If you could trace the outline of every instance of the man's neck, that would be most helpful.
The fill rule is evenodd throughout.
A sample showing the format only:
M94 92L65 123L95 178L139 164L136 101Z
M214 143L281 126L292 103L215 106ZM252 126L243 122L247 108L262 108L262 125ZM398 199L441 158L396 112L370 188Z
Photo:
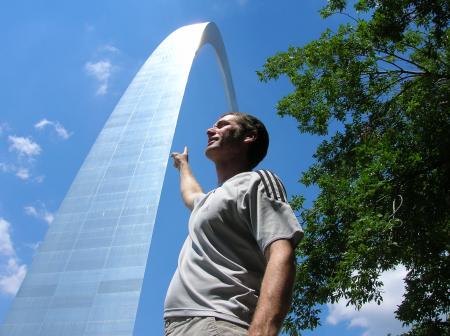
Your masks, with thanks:
M216 172L218 180L218 184L219 186L232 177L240 173L244 172L251 171L251 170L246 162L233 161L229 161L227 162L216 162Z

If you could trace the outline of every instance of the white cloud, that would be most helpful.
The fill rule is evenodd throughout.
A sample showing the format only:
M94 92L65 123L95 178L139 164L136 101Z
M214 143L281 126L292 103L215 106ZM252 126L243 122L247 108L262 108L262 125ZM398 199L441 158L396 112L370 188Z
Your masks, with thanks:
M24 209L25 213L30 216L37 217L38 215L38 213L35 207L31 206L25 206Z
M48 125L53 124L53 123L48 120L44 118L34 125L35 128L40 129L41 129Z
M38 210L35 206L25 206L24 209L25 213L30 216L40 219L44 221L48 224L52 223L54 219L54 215L46 209L45 205L41 204Z
M22 167L18 167L12 164L9 164L0 162L0 172L5 173L11 173L15 175L22 180L28 180L31 176L29 169Z
M44 221L48 223L49 224L51 224L54 220L54 215L52 213L46 212L43 217Z
M28 169L24 168L18 168L16 172L15 173L16 176L23 180L26 180L30 178L30 174Z
M11 295L15 295L19 289L21 284L27 273L27 265L19 264L17 258L9 258L7 264L1 268L0 279L0 292Z
M19 264L17 258L9 258L6 265L2 267L0 275L0 292L11 295L15 295L20 287L21 284L25 276L27 271L27 267L23 264Z
M8 136L8 139L10 143L9 151L16 151L20 154L18 155L34 156L39 155L41 152L41 148L38 143L33 142L31 138L26 137Z
M110 44L107 44L100 47L99 46L99 51L113 53L118 53L121 51L118 48Z
M41 130L39 129L43 129L47 126L52 126L55 131L59 137L65 140L69 138L72 134L64 128L64 126L57 121L50 121L44 118L34 125L35 128Z
M10 256L15 254L13 246L10 235L10 225L7 221L0 217L0 255L6 256Z
M108 60L104 60L94 63L88 62L86 65L86 70L87 70L89 74L93 75L97 80L102 81L106 81L110 78L111 70L112 66L110 61Z
M39 241L35 243L29 243L24 245L29 248L33 251L33 253L34 255L37 251L41 243L41 241Z
M38 175L40 176L36 176L34 179L34 181L38 183L42 183L44 181L45 177L44 175Z
M15 171L15 167L13 165L4 163L2 162L0 162L0 171L4 173L7 173Z
M10 223L0 217L0 293L10 295L15 295L21 284L26 274L27 269L26 265L20 264L19 260L16 255L14 247L12 243L10 231Z
M108 60L102 60L95 63L89 62L85 63L85 69L87 73L95 78L99 82L99 86L96 93L98 95L103 95L107 93L108 89L109 78L110 78L112 71L112 63Z
M98 88L96 92L97 95L105 95L107 93L108 89L108 84L106 83L102 83L104 84L101 84Z
M352 305L346 306L346 300L342 299L335 304L328 304L329 314L326 320L330 325L336 325L343 322L348 324L348 328L356 327L360 327L364 329L363 336L385 335L389 333L396 334L407 331L407 329L402 327L402 323L394 318L394 312L402 301L402 297L405 291L404 279L407 273L405 266L398 266L396 269L384 272L380 278L384 285L383 302L379 305L373 302L366 304L358 311Z

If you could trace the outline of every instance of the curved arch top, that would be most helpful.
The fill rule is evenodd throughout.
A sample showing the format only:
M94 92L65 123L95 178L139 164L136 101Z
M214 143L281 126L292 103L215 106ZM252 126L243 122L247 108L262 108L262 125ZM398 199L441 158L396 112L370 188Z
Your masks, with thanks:
M172 58L172 60L164 59L165 64L170 63L178 65L174 70L181 74L183 72L185 80L187 79L192 63L198 51L206 44L210 44L214 48L220 68L222 77L224 84L227 101L230 111L238 111L238 107L233 83L227 56L222 38L216 24L212 22L206 22L185 26L178 29L169 35L157 48L152 54L142 69L147 65L152 66L152 58L168 57L169 54ZM183 67L188 68L187 74L180 69Z
M231 73L227 56L224 44L219 31L215 23L207 23L202 36L202 40L200 44L199 49L206 43L211 44L216 52L221 72L225 87L225 91L230 111L238 111L238 107L233 83Z
M238 111L233 84L223 42L216 25L212 23L201 23L180 28L168 36L149 57L134 78L119 101L100 133L76 176L35 256L32 264L0 330L0 336L57 335L85 336L90 335L132 335L155 220L170 150L181 105L192 63L198 50L208 42L214 47L224 82L226 96L230 110Z

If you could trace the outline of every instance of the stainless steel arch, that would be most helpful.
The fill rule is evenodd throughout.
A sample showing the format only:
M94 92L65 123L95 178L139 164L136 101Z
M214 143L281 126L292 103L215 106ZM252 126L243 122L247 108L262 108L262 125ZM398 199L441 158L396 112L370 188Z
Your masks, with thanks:
M209 43L214 47L225 83L225 90L230 110L238 110L228 62L222 40L216 25L212 23L201 23L180 28L165 39L152 54L139 71L118 103L95 142L64 199L3 324L0 328L0 336L39 335L45 336L132 335L155 219L170 149L180 108L191 66L197 52L204 44Z

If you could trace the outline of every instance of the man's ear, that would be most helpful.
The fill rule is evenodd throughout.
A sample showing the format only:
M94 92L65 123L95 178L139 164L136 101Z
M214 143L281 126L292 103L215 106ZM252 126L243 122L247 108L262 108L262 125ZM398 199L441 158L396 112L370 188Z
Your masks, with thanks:
M251 143L255 141L256 141L257 137L257 132L255 131L250 131L252 132L247 133L244 138L243 142L249 144Z

